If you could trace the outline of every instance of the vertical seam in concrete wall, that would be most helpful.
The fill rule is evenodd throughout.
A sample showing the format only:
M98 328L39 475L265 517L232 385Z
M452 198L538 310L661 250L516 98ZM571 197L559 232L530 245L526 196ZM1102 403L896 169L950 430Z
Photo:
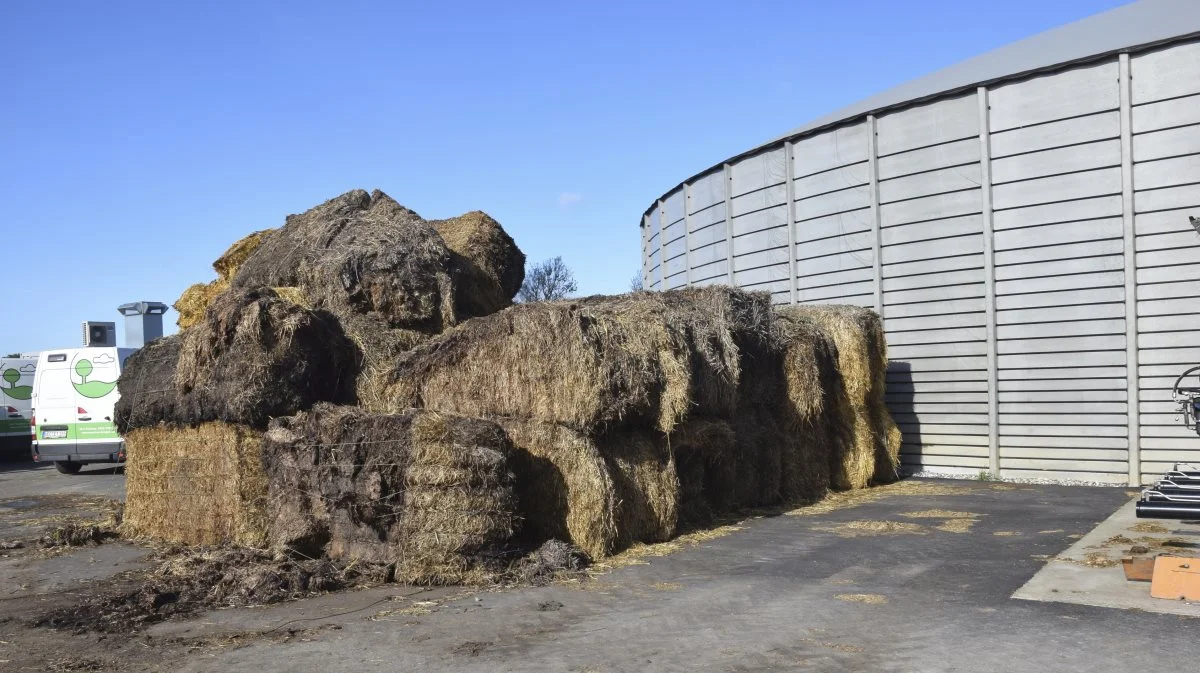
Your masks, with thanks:
M724 162L723 167L724 182L723 186L724 192L726 227L727 281L730 286L734 285L733 233L732 212L732 184L731 165Z
M1126 348L1128 453L1128 485L1133 486L1141 484L1140 465L1140 404L1137 317L1137 291L1134 206L1131 77L1130 55L1122 52L1119 56L1119 69L1122 196L1124 243L1124 269Z
M665 254L665 213L662 199L657 201L658 221L658 225L659 267L659 290L664 291L668 289L667 284L667 274Z
M872 233L872 244L874 279L874 307L881 319L884 317L883 290L881 216L879 200L879 192L876 119L874 115L868 115L866 119L867 130L870 213L870 222ZM837 129L832 132L837 134Z
M998 412L998 356L994 248L994 230L990 165L990 109L988 89L984 87L977 87L980 131L981 204L983 230L985 302L987 351L988 409L988 431L989 463L992 474L998 477L1001 473L1000 460Z
M643 289L648 291L653 289L653 284L650 270L648 246L649 232L649 216L643 214L641 231L642 235L642 255L643 261L642 274L642 279Z
M784 141L784 151L786 186L785 190L787 203L786 209L787 215L788 266L789 272L789 295L790 305L798 304L797 252L795 230L795 194L793 153L794 155L794 144L790 141Z
M691 192L690 183L684 182L682 188L682 193L685 234L685 246L686 286L690 288L693 283L692 277L693 273L691 258L691 224L690 226L691 219L690 210Z

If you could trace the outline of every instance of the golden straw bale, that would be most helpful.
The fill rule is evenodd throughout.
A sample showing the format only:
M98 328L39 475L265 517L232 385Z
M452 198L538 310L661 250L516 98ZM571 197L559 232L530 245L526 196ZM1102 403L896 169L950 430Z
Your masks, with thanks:
M267 538L266 515L267 481L263 465L260 433L246 427L212 421L193 428L150 427L133 430L125 436L128 459L126 465L126 503L122 533L131 536L145 536L172 542L194 545L236 544L261 548Z

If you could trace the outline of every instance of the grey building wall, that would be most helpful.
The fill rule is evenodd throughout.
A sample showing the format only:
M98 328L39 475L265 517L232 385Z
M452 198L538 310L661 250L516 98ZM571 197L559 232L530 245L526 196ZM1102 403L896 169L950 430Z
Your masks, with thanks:
M1133 484L1154 477L1174 461L1200 462L1200 439L1181 427L1168 393L1176 375L1200 361L1200 238L1188 223L1188 214L1200 216L1200 42L1188 38L1114 53L864 113L760 147L688 180L653 204L642 219L643 285L656 290L719 283L769 291L777 303L850 303L875 308L883 317L889 344L888 402L904 434L903 463L912 469L971 474L986 470L1009 477L1051 476Z

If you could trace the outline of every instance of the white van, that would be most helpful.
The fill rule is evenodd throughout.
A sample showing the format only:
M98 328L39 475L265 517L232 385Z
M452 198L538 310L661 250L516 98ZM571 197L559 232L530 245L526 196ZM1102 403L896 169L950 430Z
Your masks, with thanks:
M124 444L113 422L115 404L118 398L117 383L124 362L136 349L108 347L84 347L43 351L37 361L32 394L32 431L34 460L55 462L58 471L67 474L76 474L85 463L121 463L125 460Z
M37 361L36 357L21 357L17 358L0 358L0 446L5 454L16 454L18 448L27 458L29 454L31 403L34 378Z

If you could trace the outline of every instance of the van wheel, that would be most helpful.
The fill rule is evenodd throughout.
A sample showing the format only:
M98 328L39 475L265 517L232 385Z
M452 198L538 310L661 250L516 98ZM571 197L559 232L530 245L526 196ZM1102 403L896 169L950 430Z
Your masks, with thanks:
M56 461L55 464L57 471L63 474L73 475L79 473L82 467L82 463L73 461Z

